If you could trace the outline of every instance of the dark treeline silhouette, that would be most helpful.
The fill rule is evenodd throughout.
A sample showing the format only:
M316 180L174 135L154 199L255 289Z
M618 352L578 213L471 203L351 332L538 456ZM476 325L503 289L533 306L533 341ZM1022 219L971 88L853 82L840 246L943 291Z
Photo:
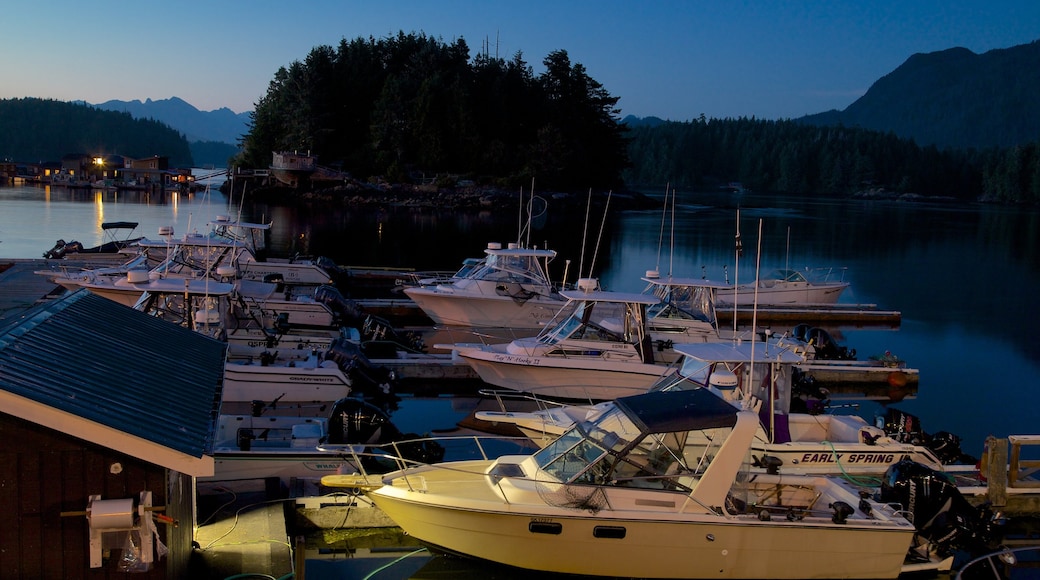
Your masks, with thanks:
M519 52L509 61L483 53L470 60L468 46L462 38L449 44L422 34L400 34L386 38L342 40L337 47L317 46L305 58L277 71L265 94L256 104L249 133L243 139L242 167L265 168L270 164L272 151L308 151L317 155L319 164L343 169L364 180L375 175L394 181L448 174L500 185L528 184L534 178L540 187L561 189L604 188L619 186L621 173L627 162L623 129L614 98L563 50L550 53L544 60L545 72L536 76Z
M148 119L135 119L128 113L101 110L88 105L36 98L0 99L0 159L28 162L53 162L61 160L66 154L116 154L134 158L144 158L158 155L169 157L171 166L190 167L193 161L188 142L182 134L162 123Z
M718 120L701 118L691 122L631 122L629 151L632 167L623 174L629 187L670 185L690 189L714 188L730 182L739 182L745 187L760 191L839 195L850 195L870 191L951 197L966 201L982 200L1023 203L1040 203L1040 147L1035 143L1010 148L966 151L917 146L913 141L885 133L855 128L810 126L790 121L767 121L743 118Z

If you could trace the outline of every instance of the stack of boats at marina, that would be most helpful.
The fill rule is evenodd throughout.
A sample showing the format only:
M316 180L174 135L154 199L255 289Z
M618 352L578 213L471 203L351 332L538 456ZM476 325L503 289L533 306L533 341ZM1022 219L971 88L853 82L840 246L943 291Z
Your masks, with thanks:
M548 253L493 247L469 269L432 285L437 298L475 306L473 316L454 304L442 324L497 320L493 308L512 309L511 321L538 321L538 336L496 344L456 343L441 345L472 366L487 383L536 400L541 410L520 412L504 407L476 418L521 429L534 452L518 452L519 446L481 447L479 458L445 460L446 443L399 432L378 402L394 379L365 355L365 340L395 332L388 322L353 311L331 285L282 284L268 302L250 300L232 249L216 244L173 243L172 237L147 280L136 283L134 307L228 342L228 356L212 451L218 471L212 479L317 478L326 486L362 490L392 521L423 543L446 551L540 571L630 577L893 578L903 571L949 567L953 552L986 542L990 514L972 508L936 475L950 460L963 460L952 439L905 432L905 420L873 425L856 416L820 412L827 398L808 378L815 345L800 338L720 329L713 308L722 284L647 274L643 293L608 292L591 279L580 279L573 289L536 291L529 278L509 278L501 272L534 265L544 273ZM313 301L339 313L326 320L296 315L283 304L307 286ZM927 501L910 497L923 485L930 486ZM278 285L265 274L251 283ZM482 292L489 300L475 300L464 291ZM522 313L526 305L555 312Z
M72 271L57 269L37 272L72 290L84 289L227 343L228 349L213 452L217 472L213 479L239 479L259 477L316 477L337 470L343 463L334 452L316 450L317 441L331 449L340 440L383 442L386 437L399 437L381 410L356 398L367 393L385 397L394 378L390 371L370 362L365 350L420 352L423 348L418 336L398 332L381 318L364 314L352 301L345 299L333 283L334 264L325 260L258 260L254 249L269 224L244 223L218 217L208 235L192 234L177 239L169 228L162 228L163 241L138 240L139 254L122 266ZM338 419L340 438L328 421Z
M436 344L437 348L451 350L474 369L485 382L501 387L548 397L584 400L602 400L644 392L659 377L672 371L679 356L670 348L672 344L730 341L767 340L802 355L797 371L810 375L823 369L831 374L840 369L889 381L895 372L903 382L916 378L916 369L895 368L878 361L852 361L847 350L838 349L825 331L799 326L791 333L784 335L724 328L719 325L715 307L718 295L727 285L699 278L660 277L655 271L649 271L643 280L646 285L641 294L601 290L595 280L580 279L575 290L565 290L560 293L567 300L552 320L534 337L525 337L506 342ZM841 367L830 364L835 358L842 361Z
M856 416L821 413L826 395L795 369L806 364L814 346L799 339L720 331L712 311L719 286L700 280L646 278L647 291L640 294L608 292L583 279L574 290L560 292L567 302L536 337L497 344L443 344L472 365L485 381L548 405L547 398L588 400L586 404L559 404L533 412L482 412L476 419L514 425L543 448L533 454L421 464L403 461L400 469L379 478L334 475L323 478L325 485L360 489L411 536L436 549L533 570L607 576L769 578L839 577L893 578L905 571L949 568L955 550L982 548L995 516L971 507L948 481L936 475L947 462L969 460L950 445L958 440L937 434L933 447L895 418L878 427ZM928 502L913 498L922 485L931 485Z

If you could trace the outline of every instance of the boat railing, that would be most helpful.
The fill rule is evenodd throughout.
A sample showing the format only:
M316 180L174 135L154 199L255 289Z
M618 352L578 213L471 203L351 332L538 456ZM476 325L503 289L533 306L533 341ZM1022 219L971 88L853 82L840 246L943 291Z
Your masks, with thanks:
M1029 577L1030 570L1034 573L1040 565L1040 546L1005 547L978 557L968 562L959 568L954 576L954 580L961 580L969 578L977 580L991 577L996 580L1021 577Z
M361 477L366 480L371 480L375 474L365 467L367 460L379 460L392 463L395 469L403 471L405 480L411 490L413 484L408 475L407 469L427 466L437 462L443 468L445 462L468 460L488 460L511 454L529 454L539 449L528 437L476 434L472 435L447 435L410 438L381 444L323 444L318 446L317 450L350 456Z
M812 283L842 283L846 281L845 279L848 267L841 266L839 267L805 267L805 273L806 279Z
M543 398L533 394L513 390L493 389L479 389L478 394L484 397L494 398L502 412L509 412L506 401L526 401L535 403L538 410L546 410L552 408L564 407L575 404L573 401L566 403Z

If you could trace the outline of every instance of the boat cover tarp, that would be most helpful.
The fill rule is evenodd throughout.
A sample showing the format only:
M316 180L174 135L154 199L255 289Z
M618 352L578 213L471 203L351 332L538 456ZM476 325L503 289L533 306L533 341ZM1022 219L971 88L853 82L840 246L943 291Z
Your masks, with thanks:
M706 389L694 389L690 390L659 391L615 399L616 405L637 424L643 433L666 433L725 427L731 427L735 424L738 410L731 404Z
M100 227L104 230L115 229L132 229L136 228L140 224L137 222L118 221L116 222L103 222Z

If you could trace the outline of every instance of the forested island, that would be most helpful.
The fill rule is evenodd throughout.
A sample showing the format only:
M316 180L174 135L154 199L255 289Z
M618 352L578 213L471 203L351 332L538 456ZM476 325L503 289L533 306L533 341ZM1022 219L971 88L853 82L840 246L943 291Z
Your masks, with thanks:
M252 123L229 167L267 169L274 151L305 151L316 155L321 165L349 174L357 184L434 184L448 191L462 183L509 190L533 185L540 191L570 192L634 190L670 186L687 190L714 189L733 182L751 190L834 196L898 196L1034 204L1040 201L1040 140L1006 147L956 149L917 145L914 140L855 127L814 125L802 120L718 119L704 117L682 122L621 117L620 102L562 49L543 58L544 72L538 75L520 52L507 59L481 51L472 57L464 39L447 43L420 33L401 33L383 38L344 39L336 46L317 46L304 58L278 70L252 114ZM191 162L185 138L163 124L73 104L35 99L0 100L0 159L43 159L93 147L129 155L168 155L173 163Z

